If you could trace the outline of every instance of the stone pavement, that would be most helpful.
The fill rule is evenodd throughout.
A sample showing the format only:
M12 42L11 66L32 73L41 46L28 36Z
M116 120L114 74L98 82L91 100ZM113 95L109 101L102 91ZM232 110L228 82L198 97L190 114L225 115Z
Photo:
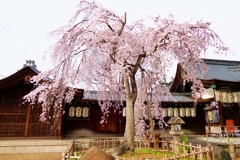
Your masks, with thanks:
M189 138L189 142L193 143L191 144L196 144L207 145L207 142L213 144L222 145L226 145L228 144L228 140L234 144L240 144L240 137L230 137L229 139L226 137L208 137L207 139L206 135L192 135L190 136L186 136Z

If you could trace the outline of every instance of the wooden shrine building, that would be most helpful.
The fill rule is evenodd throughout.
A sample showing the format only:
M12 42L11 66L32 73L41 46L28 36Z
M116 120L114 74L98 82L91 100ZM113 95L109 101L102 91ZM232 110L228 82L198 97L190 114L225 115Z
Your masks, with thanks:
M234 130L239 130L240 122L240 61L217 60L213 59L203 59L208 69L207 75L203 77L199 77L204 86L205 90L202 98L198 100L197 107L199 111L195 114L201 114L201 119L197 119L195 125L202 128L203 122L206 127L206 130L210 131L210 133L215 133L220 134L225 132L227 126ZM183 84L183 75L186 73L182 69L180 64L178 64L177 69L176 76L170 90L173 92L190 93L191 83ZM187 124L188 122L183 119ZM202 116L202 115L204 115L204 120Z
M34 61L29 60L25 63L23 67L15 73L7 77L0 80L0 138L3 137L52 137L52 138L60 136L60 130L57 132L50 132L51 124L43 123L39 122L39 116L42 112L42 108L38 105L32 106L28 103L23 103L23 96L29 93L33 88L33 84L29 83L31 77L36 75L40 73L37 69Z
M65 138L105 136L123 136L125 128L126 121L124 113L124 105L121 109L122 113L116 112L111 108L109 115L104 123L100 124L103 115L97 101L97 91L89 91L87 99L85 95L87 93L82 89L78 89L71 104L63 104L63 115L58 118L58 131L51 132L51 124L39 122L39 117L42 112L40 105L31 106L29 103L23 103L23 96L29 93L35 87L29 81L31 77L36 75L40 72L36 68L34 61L27 61L23 68L6 78L0 79L0 137L32 137ZM196 105L191 95L191 83L187 83L183 86L183 78L182 76L184 72L179 64L178 64L174 80L169 87L172 94L172 99L165 99L165 97L159 97L163 111L165 122L174 116L179 116L186 123L181 126L186 134L205 134L206 125L211 126L216 130L215 126L225 126L229 123L234 126L240 126L240 109L239 105L240 99L240 61L231 61L204 59L208 69L208 74L204 77L199 77L206 88L206 96L199 99Z

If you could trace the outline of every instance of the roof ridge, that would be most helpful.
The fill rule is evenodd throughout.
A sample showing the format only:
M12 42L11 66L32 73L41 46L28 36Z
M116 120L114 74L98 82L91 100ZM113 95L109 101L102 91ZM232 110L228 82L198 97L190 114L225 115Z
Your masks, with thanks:
M207 59L203 58L204 62L207 64L219 65L232 66L240 66L240 61L231 60L227 60L213 59Z

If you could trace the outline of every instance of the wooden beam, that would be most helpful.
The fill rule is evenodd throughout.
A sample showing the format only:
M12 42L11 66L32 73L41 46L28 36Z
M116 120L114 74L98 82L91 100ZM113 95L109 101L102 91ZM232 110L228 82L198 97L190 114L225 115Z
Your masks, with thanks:
M31 106L32 105L28 104L27 114L26 119L25 130L24 137L28 137L29 131L29 126L31 111Z

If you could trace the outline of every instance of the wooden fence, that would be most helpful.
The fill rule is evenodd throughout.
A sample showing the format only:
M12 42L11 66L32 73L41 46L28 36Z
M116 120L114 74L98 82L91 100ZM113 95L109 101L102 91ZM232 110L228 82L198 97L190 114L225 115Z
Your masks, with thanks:
M158 140L154 142L154 141L145 140L135 141L135 148L136 150L147 149L152 149L158 151L166 151L174 153L174 156L170 157L169 158L166 154L163 159L166 160L177 160L181 158L187 159L191 159L195 160L197 159L202 160L206 159L210 160L214 160L214 152L212 147L202 147L201 145L193 146L190 142L189 144L174 142L171 140L168 139L164 140ZM69 145L65 152L62 153L62 160L79 159L80 159L80 154L85 152L90 148L93 146L96 146L101 149L106 151L109 150L113 149L120 146L123 142L123 139L119 138L115 138L117 139L96 139L85 141L81 140L77 141L72 141ZM116 156L116 160L139 160L137 159L132 158L120 157ZM179 148L181 145L182 151L181 153L178 149L175 153L173 145L177 146ZM151 160L156 160L156 158L151 158L153 159L148 159Z

